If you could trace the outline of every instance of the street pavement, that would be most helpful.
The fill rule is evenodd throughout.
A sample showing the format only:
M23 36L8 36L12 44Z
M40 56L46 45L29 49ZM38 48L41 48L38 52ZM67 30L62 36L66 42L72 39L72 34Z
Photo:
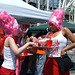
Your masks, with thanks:
M71 70L73 71L70 71L70 75L75 75L75 70Z

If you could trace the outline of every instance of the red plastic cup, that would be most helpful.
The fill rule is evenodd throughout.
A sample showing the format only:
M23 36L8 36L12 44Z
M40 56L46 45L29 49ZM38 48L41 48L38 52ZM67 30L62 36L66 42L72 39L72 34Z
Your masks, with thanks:
M51 47L52 45L52 40L47 40L47 47Z
M28 54L28 50L27 48L24 52L24 56Z

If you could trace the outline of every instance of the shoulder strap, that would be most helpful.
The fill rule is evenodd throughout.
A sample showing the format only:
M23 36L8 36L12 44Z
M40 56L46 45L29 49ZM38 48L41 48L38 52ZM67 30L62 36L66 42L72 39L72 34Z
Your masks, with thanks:
M51 32L49 36L50 40L51 38L51 37L53 34L53 32Z

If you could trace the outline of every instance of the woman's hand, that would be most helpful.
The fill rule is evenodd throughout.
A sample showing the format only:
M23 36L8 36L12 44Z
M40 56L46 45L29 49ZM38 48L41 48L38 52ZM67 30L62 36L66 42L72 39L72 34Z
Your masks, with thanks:
M61 57L65 55L65 50L63 48L61 52Z
M28 42L29 46L29 48L33 48L31 47L36 46L36 43L32 42Z

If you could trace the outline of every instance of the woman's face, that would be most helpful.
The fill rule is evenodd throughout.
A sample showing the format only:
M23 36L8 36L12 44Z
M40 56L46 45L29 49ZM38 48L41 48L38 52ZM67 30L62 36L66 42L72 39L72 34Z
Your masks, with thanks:
M50 27L52 31L53 32L58 31L57 27L51 23L50 22Z

